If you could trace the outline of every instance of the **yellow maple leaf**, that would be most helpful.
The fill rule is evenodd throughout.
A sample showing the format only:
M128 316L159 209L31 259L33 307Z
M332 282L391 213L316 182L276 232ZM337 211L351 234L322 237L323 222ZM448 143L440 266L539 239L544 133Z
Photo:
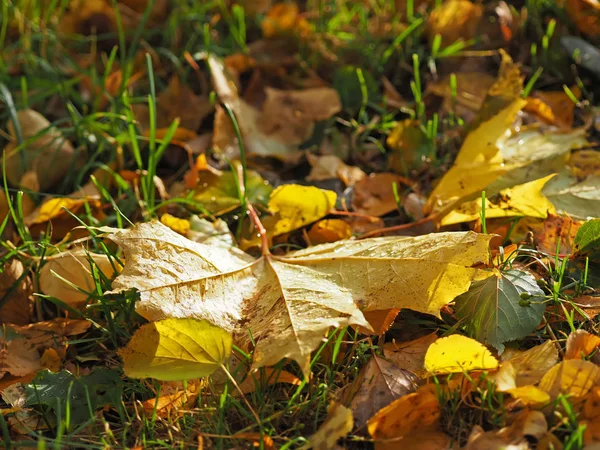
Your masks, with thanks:
M371 328L361 311L407 308L437 315L442 307L469 288L472 280L489 272L472 267L488 260L488 245L490 236L473 233L437 233L416 237L389 237L340 241L278 256L269 255L256 259L236 248L193 242L179 235L158 222L149 222L107 236L124 249L126 263L125 268L113 283L113 291L135 288L140 292L140 301L136 303L136 310L149 321L169 318L188 318L203 319L229 331L237 330L238 344L243 347L254 346L254 367L273 365L283 358L293 358L308 374L310 353L319 345L330 328L354 325ZM249 340L248 328L254 341Z

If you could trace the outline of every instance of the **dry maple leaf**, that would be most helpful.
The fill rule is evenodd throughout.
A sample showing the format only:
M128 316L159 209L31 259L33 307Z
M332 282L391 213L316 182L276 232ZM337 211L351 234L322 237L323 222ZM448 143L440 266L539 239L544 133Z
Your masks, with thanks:
M128 230L119 230L107 237L123 248L127 264L113 283L113 292L134 288L141 292L136 311L149 320L171 318L192 318L209 321L225 330L237 330L239 345L250 347L249 328L256 346L254 353L254 367L271 365L286 357L297 361L307 374L310 355L330 328L357 325L370 328L361 310L405 308L438 315L440 308L468 289L472 280L483 276L482 271L472 267L487 260L489 236L472 233L440 233L413 238L387 237L356 241L351 240L317 246L280 257L268 255L257 260L237 249L191 242L157 221L138 225Z

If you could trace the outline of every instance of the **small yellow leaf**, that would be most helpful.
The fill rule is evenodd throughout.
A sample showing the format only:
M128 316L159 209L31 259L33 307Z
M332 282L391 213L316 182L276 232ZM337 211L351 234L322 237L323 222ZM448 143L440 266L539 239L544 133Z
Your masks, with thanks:
M474 340L461 335L452 335L447 337L439 339L430 346L425 356L425 367L427 371L433 374L446 374L459 372L468 372L474 370L492 370L498 368L498 361L485 346Z
M575 397L584 397L600 380L600 368L591 362L582 360L573 359L571 360L566 360L556 365L549 370L540 381L539 388L549 394L552 399L556 398L560 394L571 395Z
M316 433L308 438L309 443L300 448L303 450L307 450L312 448L320 450L332 450L336 448L336 444L339 439L346 436L352 429L354 424L353 418L351 410L336 402L332 402L328 408L328 414L326 420L319 428Z
M291 184L278 187L272 192L268 203L268 207L271 212L279 215L279 220L274 224L273 235L275 236L283 234L302 227L313 222L327 215L334 207L337 199L337 195L334 191L324 190L311 186L304 186Z
M66 209L74 213L84 210L84 207L87 203L93 209L99 209L101 202L95 198L57 198L59 197L50 199L41 205L39 209L38 214L27 222L28 226L39 224L43 224L53 219L68 214L63 210Z
M40 359L40 363L41 367L47 369L52 372L59 372L62 364L61 358L57 351L53 348L48 348L44 350L44 351Z
M182 380L207 376L214 372L230 354L232 343L232 337L228 332L205 321L193 319L166 319L144 325L136 332L126 347L118 351L124 362L124 370L126 375L133 378L141 378L150 377L166 381Z
M182 235L186 236L191 227L190 221L185 219L178 218L166 213L161 216L160 221L174 231Z
M527 406L531 406L535 407L542 406L550 402L550 398L549 394L536 387L531 385L519 387L509 389L505 392L509 393L513 398L520 400L523 404Z

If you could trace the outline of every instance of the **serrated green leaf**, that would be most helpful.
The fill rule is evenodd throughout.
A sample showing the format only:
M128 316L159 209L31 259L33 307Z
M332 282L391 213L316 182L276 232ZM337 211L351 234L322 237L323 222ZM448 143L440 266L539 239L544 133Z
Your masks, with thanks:
M47 405L58 416L65 418L67 403L70 411L70 422L73 427L93 418L93 412L109 404L115 405L121 401L122 387L122 381L118 371L106 369L97 369L88 375L78 377L66 370L55 373L45 370L39 372L29 385L25 386L26 401L29 406L38 405Z
M575 250L578 252L586 251L596 249L600 246L600 219L593 219L584 223L579 229L575 237L574 242Z
M124 370L126 375L133 378L145 378L149 377L167 381L192 379L207 376L214 372L231 353L232 337L228 332L204 320L171 318L147 324L138 329L126 347L118 351L124 362Z
M481 281L475 282L467 292L457 297L455 304L455 311L458 318L463 320L467 331L473 338L493 346L501 352L504 350L504 343L521 338L534 331L541 321L545 308L542 298L543 292L537 285L534 277L522 271L516 270L510 270ZM532 296L525 303L520 295L525 292Z

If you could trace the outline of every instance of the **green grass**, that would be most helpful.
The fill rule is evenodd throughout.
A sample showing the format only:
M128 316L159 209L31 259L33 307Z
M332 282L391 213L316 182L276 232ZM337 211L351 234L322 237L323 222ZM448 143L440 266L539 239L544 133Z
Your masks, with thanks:
M126 27L120 14L115 17L116 29L106 34L66 37L59 31L69 1L3 1L0 13L0 131L13 124L23 165L26 145L40 137L25 138L16 118L17 111L31 107L45 116L87 159L49 191L31 192L9 183L3 158L3 192L9 200L9 213L0 226L0 266L17 257L36 283L45 260L71 245L53 238L51 225L36 234L25 224L24 197L30 195L36 204L49 197L67 197L91 179L99 189L105 217L98 219L88 203L75 219L86 232L88 251L107 255L115 265L123 265L119 251L98 237L100 226L122 227L158 217L168 204L182 217L205 209L188 198L161 199L154 180L174 174L165 159L179 122L174 119L163 138L157 138L157 99L173 73L198 92L201 83L183 55L209 53L221 56L247 51L260 36L259 19L246 14L240 5L229 9L224 1L203 2L176 0L168 17L158 25L146 26L151 20L151 7L144 11L134 28ZM117 372L120 382L108 389L114 396L105 410L85 410L93 393L86 384L84 398L58 397L59 405L36 403L31 414L40 418L40 425L24 431L25 440L17 440L4 415L0 414L0 433L5 448L84 448L131 447L184 449L197 446L199 434L207 448L250 447L249 441L232 437L242 432L272 437L278 449L298 449L324 421L329 403L343 387L352 383L371 356L380 353L384 338L364 336L350 328L331 331L311 360L311 378L296 386L277 384L264 386L240 397L232 381L212 379L192 404L168 417L143 413L141 402L155 397L161 386L156 381L125 378L117 352L145 320L135 312L136 293L108 294L112 282L89 260L94 281L85 310L77 310L50 296L35 295L37 319L48 320L66 314L91 321L90 331L69 341L68 359L79 369L108 368ZM410 0L405 23L391 1L373 0L368 7L353 1L314 1L312 24L315 31L314 44L294 43L303 62L291 76L302 76L312 72L332 84L335 70L350 67L351 78L341 79L357 89L340 88L355 94L338 117L321 125L322 136L341 136L351 141L350 158L357 163L375 149L374 163L364 163L366 171L380 170L387 153L385 139L397 120L408 117L417 120L426 138L427 158L404 174L420 177L428 186L446 170L456 152L456 139L448 136L462 132L463 119L453 111L443 118L426 102L426 84L434 79L441 65L461 57L481 42L461 41L442 48L440 37L427 44L426 18ZM568 333L577 329L595 330L599 320L584 321L572 299L590 290L589 261L582 268L567 257L550 257L524 245L515 262L538 266L548 308L546 324L518 345L525 349L550 338L563 345ZM557 23L569 23L551 1L528 0L529 15L520 32L532 42L530 55L524 60L524 72L529 74L524 96L539 86L564 88L579 103L567 86L584 84L578 73L570 73L557 51ZM470 395L468 405L458 391L439 391L443 428L457 444L464 445L474 424L491 430L505 426L508 412L504 398L487 378ZM561 398L553 408L553 423L568 449L582 448L582 430L569 398ZM441 319L404 311L399 322L418 331L463 332L462 325L447 315ZM237 186L241 207L224 217L239 239L248 223L246 215L248 201L244 188L248 165L243 147L240 156L244 173ZM386 76L407 101L401 111L381 106L379 77ZM384 18L390 26L405 25L401 32L376 35L370 27L374 17ZM252 355L239 351L228 368L233 378L251 364ZM143 135L130 105L147 105L149 113L149 132ZM364 433L347 437L347 448L374 448ZM122 71L122 80L114 91L104 89L116 66ZM283 360L274 367L302 377L298 366ZM584 101L593 104L599 93L597 87L589 87ZM240 133L234 112L226 109L238 137ZM551 314L563 313L564 321L548 323ZM213 123L209 117L198 132L209 131ZM138 174L133 182L126 181L124 170ZM90 55L93 63L85 65L76 58ZM146 72L134 85L129 84L139 70ZM9 142L4 131L0 136L0 149ZM79 88L84 81L91 87L87 96ZM456 76L449 83L456 99ZM334 64L328 61L328 53L338 56ZM393 189L400 204L397 186Z

